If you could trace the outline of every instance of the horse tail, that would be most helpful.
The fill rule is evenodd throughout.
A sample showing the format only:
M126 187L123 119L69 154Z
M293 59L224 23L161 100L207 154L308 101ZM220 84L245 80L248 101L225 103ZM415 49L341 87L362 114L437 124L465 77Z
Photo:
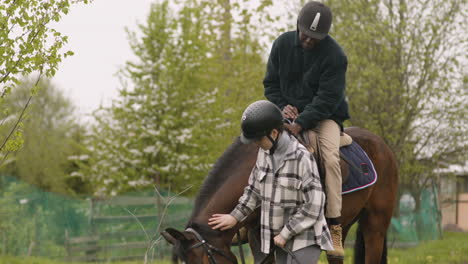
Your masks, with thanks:
M363 233L361 229L360 224L358 224L358 227L356 231L356 237L354 247L354 263L357 264L364 264L365 262L365 245Z
M356 231L356 238L354 246L354 263L357 264L364 264L365 262L365 245L363 233L359 224L358 227ZM385 236L380 264L386 264L388 263L387 258L387 236Z
M383 249L382 253L381 264L387 264L387 236L385 236L384 241Z

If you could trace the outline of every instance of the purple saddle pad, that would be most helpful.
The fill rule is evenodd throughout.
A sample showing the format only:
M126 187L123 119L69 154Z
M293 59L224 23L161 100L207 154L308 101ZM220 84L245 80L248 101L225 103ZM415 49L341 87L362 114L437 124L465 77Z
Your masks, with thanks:
M375 170L374 166L372 162L365 152L357 143L353 141L352 144L344 147L341 147L340 150L347 160L354 164L354 166L348 164L349 170L349 175L346 181L342 185L342 194L346 194L349 193L366 188L374 184L377 180L377 174Z

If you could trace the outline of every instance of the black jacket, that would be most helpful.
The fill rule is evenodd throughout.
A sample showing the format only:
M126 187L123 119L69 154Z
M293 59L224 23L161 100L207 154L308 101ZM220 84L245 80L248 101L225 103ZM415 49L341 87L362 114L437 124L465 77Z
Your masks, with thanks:
M344 120L349 119L348 105L345 98L345 78L347 67L347 58L344 52L337 42L330 35L321 40L317 47L310 50L304 50L301 45L297 31L290 31L281 35L274 41L267 66L267 71L263 82L266 98L281 108L289 104L298 108L300 114L295 121L305 129L312 129L321 121L327 119L334 119L342 128Z

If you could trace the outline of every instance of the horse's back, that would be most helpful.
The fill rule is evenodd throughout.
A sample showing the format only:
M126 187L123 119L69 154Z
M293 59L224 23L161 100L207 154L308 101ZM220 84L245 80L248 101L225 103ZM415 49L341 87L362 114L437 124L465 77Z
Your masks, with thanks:
M383 169L386 167L391 166L393 171L397 171L397 164L395 156L393 152L390 148L381 137L365 129L356 127L345 128L345 132L351 136L353 140L359 144L364 151L365 151L376 167Z
M359 224L355 246L355 263L387 263L385 236L391 220L397 196L398 180L398 171L397 162L394 153L382 138L365 129L355 127L351 127L344 130L362 147L372 161L377 173L377 182L373 186L351 194L343 196L342 217L347 230L354 221L359 220Z
M386 214L392 214L394 203L395 202L398 183L398 173L397 162L394 153L381 137L365 129L356 127L351 127L344 130L345 132L351 136L355 142L359 144L367 154L372 161L377 173L377 180L376 184L370 187L368 195L367 207L368 206L380 208L386 211Z
M373 153L378 150L388 152L393 156L393 154L388 146L381 137L365 129L357 127L350 127L345 129L345 132L352 137L352 139L360 145L367 152L372 152L367 154Z

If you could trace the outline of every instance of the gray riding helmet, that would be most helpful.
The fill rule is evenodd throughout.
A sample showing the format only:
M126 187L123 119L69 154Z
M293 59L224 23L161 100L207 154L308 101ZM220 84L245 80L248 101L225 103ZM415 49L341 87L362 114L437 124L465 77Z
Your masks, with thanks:
M283 119L281 111L276 105L268 101L264 100L260 100L253 103L248 106L245 110L242 116L241 125L242 132L240 138L241 142L245 144L251 143L261 138L270 134L273 129L277 129L283 126Z
M315 1L310 1L303 6L298 16L297 25L299 31L311 38L322 40L324 38L328 35L332 22L332 13L329 7L322 3Z

